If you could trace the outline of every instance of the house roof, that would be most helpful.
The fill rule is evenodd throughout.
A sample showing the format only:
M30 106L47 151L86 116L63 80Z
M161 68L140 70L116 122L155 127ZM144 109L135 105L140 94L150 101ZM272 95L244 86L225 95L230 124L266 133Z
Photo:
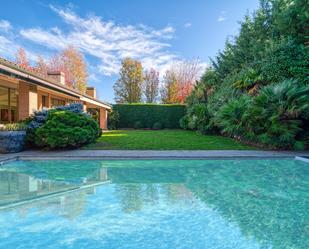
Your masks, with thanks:
M108 103L99 100L88 95L82 93L77 90L61 84L52 79L40 74L24 68L12 62L0 57L0 73L13 77L28 81L32 83L50 88L69 95L80 98L83 101L89 102L93 104L104 107L111 110L111 105Z

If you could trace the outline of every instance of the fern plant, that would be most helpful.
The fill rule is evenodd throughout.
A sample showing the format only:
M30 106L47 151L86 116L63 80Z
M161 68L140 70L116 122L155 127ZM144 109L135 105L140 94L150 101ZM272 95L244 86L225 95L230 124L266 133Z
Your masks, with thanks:
M298 134L303 130L302 123L304 119L308 119L309 109L309 85L305 86L299 86L296 81L290 80L286 80L280 83L267 86L261 89L259 95L253 99L252 103L249 108L247 113L249 129L251 129L257 136L260 142L272 145L278 147L290 147L294 145Z
M246 132L246 122L247 124L246 117L246 112L251 100L249 96L245 95L244 95L237 99L231 100L231 101L221 107L217 113L216 118L215 116L215 121L218 127L222 128L222 132L230 136L243 136Z

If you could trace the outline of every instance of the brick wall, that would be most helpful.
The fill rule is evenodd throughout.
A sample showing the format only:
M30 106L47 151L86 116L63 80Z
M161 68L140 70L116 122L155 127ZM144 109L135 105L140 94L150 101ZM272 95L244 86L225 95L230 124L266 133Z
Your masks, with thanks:
M107 129L107 115L108 113L106 109L101 107L100 110L100 116L99 114L100 118L99 123L101 129Z
M89 87L86 89L86 93L88 96L92 96L90 97L96 98L96 89L93 87Z
M37 109L38 105L38 100L36 86L30 84L26 82L20 81L19 84L19 111L19 120L27 119L25 118L29 117L29 115L33 113L33 111Z
M28 117L29 115L29 84L21 81L19 84L19 120L22 120Z

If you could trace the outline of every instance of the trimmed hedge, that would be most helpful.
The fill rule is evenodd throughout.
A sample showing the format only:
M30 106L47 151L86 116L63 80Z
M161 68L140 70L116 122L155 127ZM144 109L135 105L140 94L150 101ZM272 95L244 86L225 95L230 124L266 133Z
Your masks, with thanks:
M185 105L173 104L115 104L113 107L113 111L119 112L119 119L118 128L135 128L139 125L139 128L153 128L155 123L157 126L161 125L162 128L175 129L180 128L179 124L179 120L185 115Z

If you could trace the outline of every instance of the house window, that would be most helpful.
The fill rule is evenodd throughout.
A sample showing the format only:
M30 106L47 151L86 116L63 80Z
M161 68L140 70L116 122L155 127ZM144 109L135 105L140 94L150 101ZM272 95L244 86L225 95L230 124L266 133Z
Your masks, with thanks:
M47 100L48 96L42 95L42 107L44 108L48 107L47 102Z
M18 103L17 105L18 100L17 96L17 91L18 90L0 86L0 123L4 123L13 122L17 121L17 109Z
M51 101L52 107L60 106L64 106L65 105L65 101L60 99L52 98Z

